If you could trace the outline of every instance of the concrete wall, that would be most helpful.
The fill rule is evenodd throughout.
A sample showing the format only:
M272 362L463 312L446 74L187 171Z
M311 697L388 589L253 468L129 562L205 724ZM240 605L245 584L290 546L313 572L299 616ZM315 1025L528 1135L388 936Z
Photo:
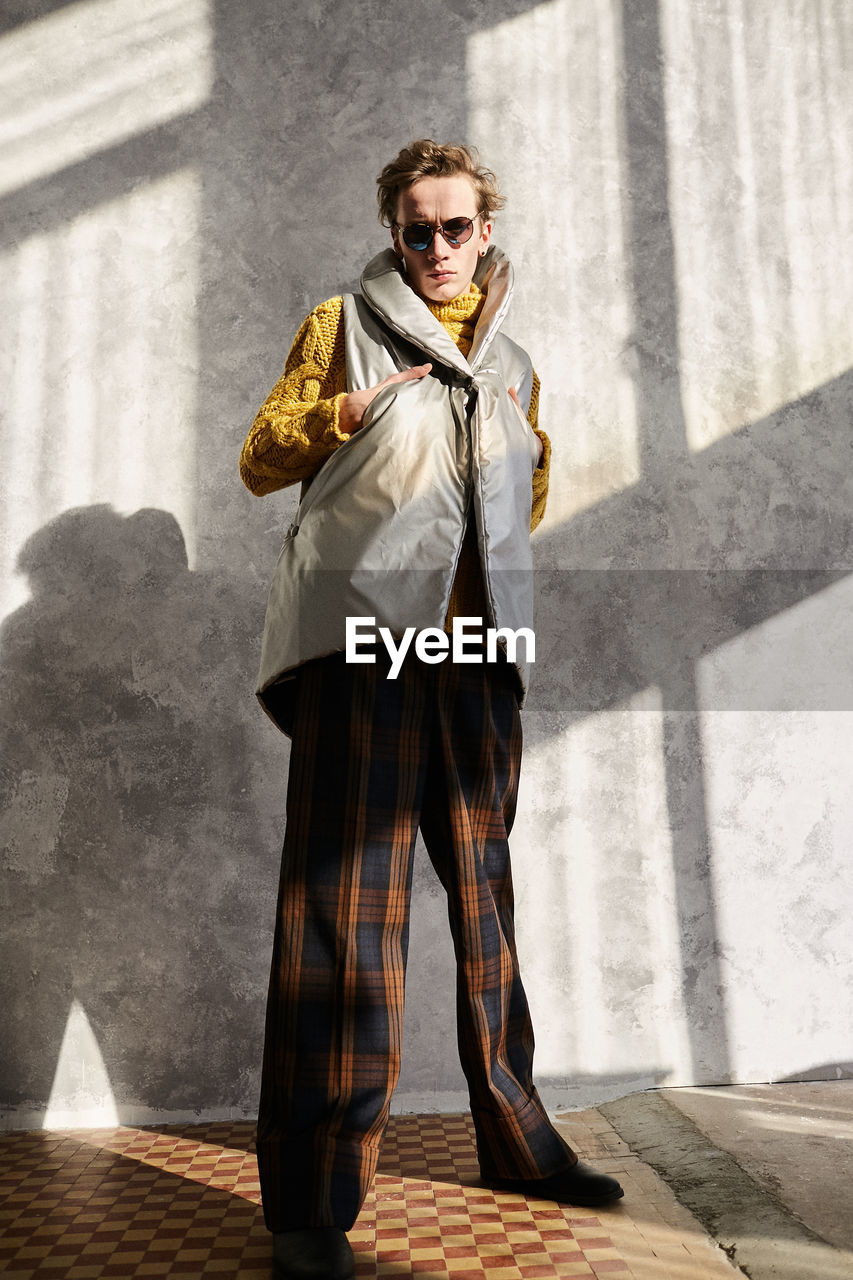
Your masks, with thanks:
M477 143L510 197L496 234L519 268L512 332L534 354L555 455L549 516L537 535L538 648L515 854L520 941L537 1026L539 1075L549 1101L585 1102L649 1084L849 1076L853 1051L851 831L853 827L852 529L853 13L845 0L589 0L431 0L398 5L257 0L17 0L2 15L5 140L0 146L0 299L4 316L0 645L3 885L1 962L4 1123L13 1125L253 1114L256 1096L288 747L256 707L251 693L266 586L294 495L252 500L236 476L237 450L306 310L356 281L362 263L384 243L374 212L373 176L406 140L425 134ZM460 1105L464 1086L453 1050L452 967L440 890L418 854L401 1106Z

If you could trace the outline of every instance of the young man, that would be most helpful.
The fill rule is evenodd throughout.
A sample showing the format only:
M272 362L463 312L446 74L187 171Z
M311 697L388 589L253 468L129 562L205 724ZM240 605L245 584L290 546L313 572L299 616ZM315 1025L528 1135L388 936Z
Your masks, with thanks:
M359 294L325 301L303 322L281 378L257 416L240 458L243 481L259 496L300 480L306 485L270 590L258 695L272 718L292 737L286 828L268 1009L257 1143L263 1200L279 1275L339 1279L354 1274L347 1236L372 1181L399 1067L412 858L418 826L445 890L458 966L457 1033L484 1182L580 1205L601 1205L622 1195L618 1182L580 1163L549 1121L532 1081L533 1034L516 956L508 836L514 818L521 752L520 709L527 667L513 638L532 631L532 565L528 534L543 516L550 446L537 426L538 382L528 356L500 330L512 292L512 267L491 242L493 212L503 204L493 177L466 148L423 140L403 150L378 178L380 215L391 230L392 246L365 267ZM493 644L455 650L445 633L460 619L480 619ZM358 633L382 637L372 653L353 642Z

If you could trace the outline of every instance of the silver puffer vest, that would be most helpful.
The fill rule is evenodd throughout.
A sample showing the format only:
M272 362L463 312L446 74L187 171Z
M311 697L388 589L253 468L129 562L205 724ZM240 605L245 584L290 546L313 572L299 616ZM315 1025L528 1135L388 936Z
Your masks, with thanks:
M398 636L407 628L443 627L467 521L474 518L490 617L482 625L516 630L533 624L532 565L529 537L533 473L538 459L538 440L508 390L513 387L526 411L532 390L532 367L528 355L500 331L512 293L512 264L493 246L479 262L474 281L487 296L467 359L401 274L397 258L390 248L376 256L363 271L360 295L344 296L344 313L348 391L373 386L395 372L431 361L429 376L384 388L369 405L362 427L334 451L304 491L282 547L269 594L257 690L258 699L280 728L289 733L294 672L307 661L345 649L347 616L369 616ZM522 701L527 681L526 665L518 658L519 694Z

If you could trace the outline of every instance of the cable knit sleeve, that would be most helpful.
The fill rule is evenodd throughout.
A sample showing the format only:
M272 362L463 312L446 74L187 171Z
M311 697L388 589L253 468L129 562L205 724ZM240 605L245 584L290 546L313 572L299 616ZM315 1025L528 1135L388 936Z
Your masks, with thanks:
M282 375L259 410L243 446L240 459L240 475L247 488L256 496L262 496L313 476L335 449L348 438L339 428L339 406L346 392L346 371L342 297L336 297L321 304L310 313L297 333Z
M535 529L542 520L545 513L549 483L551 452L551 445L548 436L538 427L538 414L540 390L540 380L534 370L531 398L527 417L530 425L542 443L544 451L540 462L533 475L533 495L531 521L531 531Z

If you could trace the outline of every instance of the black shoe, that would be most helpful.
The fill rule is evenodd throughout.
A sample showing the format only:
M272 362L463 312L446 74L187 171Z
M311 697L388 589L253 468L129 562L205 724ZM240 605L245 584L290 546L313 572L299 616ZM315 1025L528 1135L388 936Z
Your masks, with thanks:
M482 1179L490 1188L517 1192L530 1197L544 1199L575 1206L590 1207L605 1205L621 1198L625 1193L616 1179L606 1174L600 1173L579 1160L575 1165L560 1173L541 1179L514 1180L498 1179Z
M273 1237L273 1252L274 1272L278 1280L350 1280L354 1275L354 1257L345 1232L338 1228L308 1228L275 1233Z

